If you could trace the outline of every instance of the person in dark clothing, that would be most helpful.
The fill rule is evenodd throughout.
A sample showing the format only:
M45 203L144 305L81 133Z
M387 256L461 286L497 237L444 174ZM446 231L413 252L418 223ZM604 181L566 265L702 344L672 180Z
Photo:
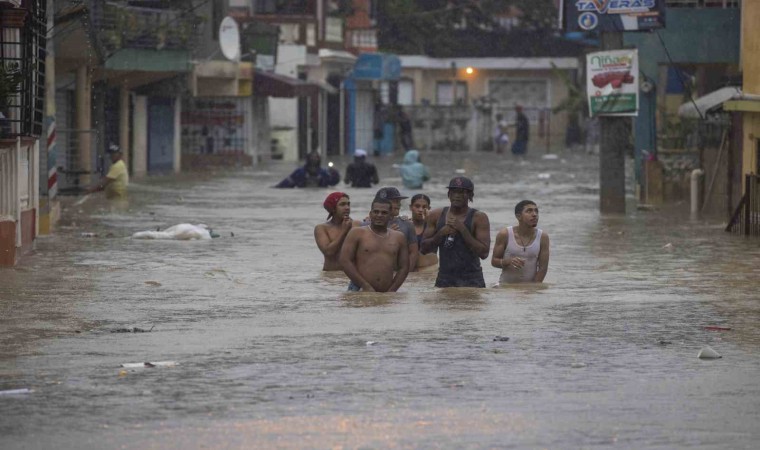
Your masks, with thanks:
M398 122L400 133L401 144L406 152L414 147L412 132L412 125L411 120L408 114L399 106Z
M351 184L352 187L365 188L370 188L374 184L378 184L379 180L378 173L375 165L366 161L367 153L364 149L356 149L354 152L354 162L350 163L347 168L344 180L345 184Z
M490 249L490 223L486 214L468 206L474 197L474 185L471 180L465 177L455 177L450 182L448 188L448 197L452 206L433 210L428 216L421 246L421 254L433 253L437 248L439 252L439 269L435 287L472 287L485 288L480 259L487 259Z
M273 187L280 188L309 187L323 187L334 186L340 182L340 173L335 169L331 167L325 169L321 167L321 158L318 152L314 151L307 156L305 165L297 169L275 186Z
M523 108L520 104L515 106L516 117L516 121L515 125L516 129L516 137L511 149L513 155L524 155L527 151L527 145L529 137L529 124L528 119L523 112Z

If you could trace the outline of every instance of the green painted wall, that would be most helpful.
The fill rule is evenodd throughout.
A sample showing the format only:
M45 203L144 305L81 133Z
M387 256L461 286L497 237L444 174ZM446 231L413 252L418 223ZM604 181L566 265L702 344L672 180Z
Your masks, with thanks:
M186 72L190 70L190 52L183 50L157 50L135 49L123 49L114 53L105 63L105 68L115 70L153 72Z

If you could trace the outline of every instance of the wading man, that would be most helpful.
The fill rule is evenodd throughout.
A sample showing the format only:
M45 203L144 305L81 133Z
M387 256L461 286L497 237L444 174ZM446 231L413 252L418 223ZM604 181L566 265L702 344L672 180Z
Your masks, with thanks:
M487 258L490 248L490 226L488 216L484 213L468 206L474 197L474 185L471 180L465 177L455 177L450 182L448 188L448 196L451 206L433 210L428 216L426 229L423 236L421 253L426 254L439 250L439 269L435 287L485 287L480 260Z
M333 192L326 197L323 206L328 213L327 221L316 226L314 230L314 234L317 245L319 249L324 255L324 261L323 270L328 271L341 270L339 260L341 248L348 233L354 225L354 221L350 218L350 199L348 195L342 192Z
M391 216L391 205L389 200L375 198L372 203L370 214L370 224L352 229L346 238L340 256L340 264L346 274L351 280L349 291L362 291L393 292L397 291L407 277L409 270L409 256L405 239L403 234L388 227Z
M500 283L539 282L543 282L548 270L550 251L549 235L537 227L539 215L538 206L533 201L524 200L515 205L515 213L518 223L518 227L508 227L497 234L491 263L493 266L501 269Z
M394 187L383 187L377 191L375 198L378 199L389 200L391 204L391 218L388 225L391 229L402 232L405 237L409 253L409 257L410 269L416 267L417 259L419 255L419 247L414 225L412 221L403 219L399 216L402 200L409 197L402 196L398 189Z
M122 157L122 152L118 146L111 144L107 150L110 156L112 164L107 174L95 185L87 189L87 194L105 190L106 198L111 199L125 199L127 195L127 187L129 178L127 169Z

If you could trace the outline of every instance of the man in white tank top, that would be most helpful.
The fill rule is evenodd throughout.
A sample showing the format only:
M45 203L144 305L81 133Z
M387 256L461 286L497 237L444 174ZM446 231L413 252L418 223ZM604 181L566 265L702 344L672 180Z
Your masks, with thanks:
M502 230L497 234L491 263L494 267L502 269L500 283L539 282L543 282L548 270L550 247L548 234L537 228L539 212L535 202L528 200L523 200L516 205L515 213L518 223L518 227L508 227Z

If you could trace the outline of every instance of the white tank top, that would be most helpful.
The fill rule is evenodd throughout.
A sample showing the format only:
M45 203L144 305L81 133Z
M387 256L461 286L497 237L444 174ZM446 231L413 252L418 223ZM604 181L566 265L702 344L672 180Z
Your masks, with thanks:
M516 242L513 230L513 227L507 227L508 241L503 258L518 257L525 259L524 267L520 270L512 268L504 268L500 277L500 283L532 282L537 271L538 256L540 251L542 230L537 228L535 238L528 246L524 247Z

